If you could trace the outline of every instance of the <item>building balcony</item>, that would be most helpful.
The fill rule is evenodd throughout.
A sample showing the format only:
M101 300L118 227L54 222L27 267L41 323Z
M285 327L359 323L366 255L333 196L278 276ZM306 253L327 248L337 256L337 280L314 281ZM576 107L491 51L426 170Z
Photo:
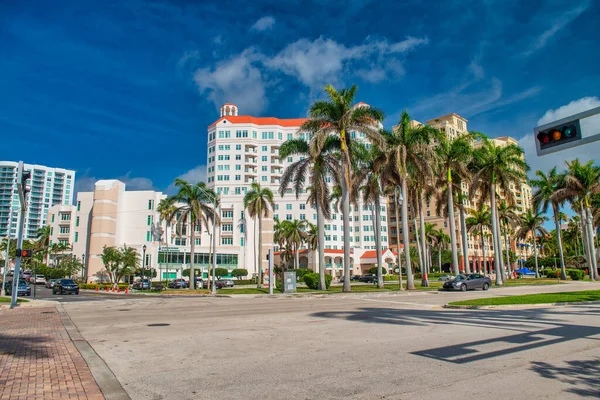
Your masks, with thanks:
M256 166L257 164L257 162L256 157L246 157L245 160L245 164L248 165Z
M232 237L234 233L232 232L234 231L221 231L221 236L228 237Z
M256 182L256 179L252 177L250 178L246 177L245 179L245 183L252 183Z
M68 220L64 220L60 219L58 222L59 227L60 225L65 226L69 226L71 224L71 220L70 219Z
M246 175L251 175L256 176L257 174L257 169L255 168L245 168L245 171Z

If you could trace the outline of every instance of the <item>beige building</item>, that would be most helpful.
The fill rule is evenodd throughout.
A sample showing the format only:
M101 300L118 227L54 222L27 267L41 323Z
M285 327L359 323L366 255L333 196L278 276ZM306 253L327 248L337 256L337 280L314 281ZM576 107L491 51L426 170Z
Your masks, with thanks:
M426 123L445 133L450 139L468 133L466 119L455 113L452 113L429 120ZM520 185L516 186L510 185L516 200L516 213L521 214L531 207L531 201L532 191L525 181ZM433 198L426 202L424 210L425 221L435 225L438 229L442 228L448 235L450 233L449 224L447 218L436 214L437 201ZM396 224L396 207L394 203L394 196L390 195L388 199L389 239L389 248L397 252L398 235ZM468 235L468 255L471 268L480 266L483 260L483 253L480 236ZM460 269L463 269L464 261L459 210L455 210L455 223ZM491 231L484 232L486 242L485 249L487 263L493 260L493 245L491 239ZM416 246L414 220L415 216L409 206L409 226L410 244ZM508 136L504 136L493 139L497 145L518 144L516 140ZM476 194L473 198L469 197L464 203L467 209L478 207L480 197ZM468 183L463 183L461 188L465 196L469 196L469 187ZM400 236L399 240L401 247L405 240L400 223ZM421 124L417 121L411 121L412 127ZM500 191L501 202L504 197L504 193ZM397 213L401 219L400 208ZM433 265L437 265L435 259ZM515 251L514 245L511 250Z

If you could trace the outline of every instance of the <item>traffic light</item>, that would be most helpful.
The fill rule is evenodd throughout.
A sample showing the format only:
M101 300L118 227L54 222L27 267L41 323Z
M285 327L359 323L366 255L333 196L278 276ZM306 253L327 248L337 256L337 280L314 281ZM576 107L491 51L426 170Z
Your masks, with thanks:
M16 256L19 257L28 258L32 257L33 251L29 249L16 249Z
M558 151L564 145L581 139L581 132L579 120L576 120L571 122L554 126L550 128L539 131L537 134L536 138L539 143L539 147L542 151L561 146L559 149L554 149L554 151Z
M26 194L31 190L26 186L27 180L31 179L31 171L24 171L24 164L21 160L18 164L17 177L17 185L19 197L22 209L26 209Z

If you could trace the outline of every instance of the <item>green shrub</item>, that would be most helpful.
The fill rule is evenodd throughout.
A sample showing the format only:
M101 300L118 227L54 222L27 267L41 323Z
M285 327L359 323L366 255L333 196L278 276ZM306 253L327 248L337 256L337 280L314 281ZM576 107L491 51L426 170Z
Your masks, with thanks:
M303 280L307 287L311 289L316 290L318 289L319 278L319 274L317 273L308 273L303 276Z
M559 272L558 277L560 277L560 270L555 269L551 268L546 268L545 270L544 268L543 274L548 278L557 278L557 273L556 275L557 270Z
M585 271L577 269L567 269L566 274L573 280L583 280L585 277Z
M234 279L235 285L245 285L256 284L256 280L254 279L236 279L235 281Z
M385 275L384 277L383 275L383 280L386 281L396 281L398 280L398 276L396 275Z
M377 275L377 266L374 266L368 270L368 273L373 275ZM382 267L382 275L386 275L387 273L387 267Z
M235 269L231 271L231 276L237 278L244 277L248 276L248 270L244 269Z
M79 285L80 289L87 289L94 290L97 288L100 290L104 290L107 288L112 289L113 285L109 283L105 283L103 284L81 284ZM129 285L125 283L120 283L119 282L118 287L122 289L122 290L128 287Z
M313 271L307 268L301 268L297 269L291 269L290 272L292 272L292 271L296 273L296 277L297 281L302 282L305 275L309 273L312 273Z
M329 289L330 286L333 278L332 277L331 275L327 274L325 274L325 277L326 289ZM317 273L316 275L318 275Z
M225 277L229 275L229 271L225 268L222 268L218 267L220 268L215 268L215 274L218 278Z

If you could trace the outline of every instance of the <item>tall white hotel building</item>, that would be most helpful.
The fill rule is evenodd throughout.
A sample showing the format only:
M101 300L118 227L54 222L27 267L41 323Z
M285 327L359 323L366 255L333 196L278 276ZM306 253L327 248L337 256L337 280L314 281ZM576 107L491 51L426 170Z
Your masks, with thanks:
M299 130L305 118L283 119L271 117L256 117L239 115L237 106L228 102L220 108L220 118L208 127L208 185L221 196L221 223L218 247L219 252L229 249L238 251L238 267L254 272L258 234L262 234L263 256L267 254L269 248L277 250L277 246L273 242L273 231L274 219L285 220L307 220L316 225L316 212L307 202L307 191L303 190L298 199L290 188L282 198L279 194L280 179L286 167L297 160L299 156L279 158L279 147L289 139L310 139L309 134ZM374 263L375 235L381 235L383 250L388 248L386 199L382 198L381 204L382 232L373 232L373 211L363 204L351 208L351 219L352 274L360 274ZM331 220L325 222L326 271L334 276L340 276L343 272L343 226L342 215L333 211ZM257 225L244 211L243 198L254 181L272 190L275 196L275 211L263 220L262 232L257 232ZM318 269L315 253L304 249L300 254L300 266ZM367 141L362 132L351 132L351 136L358 140ZM383 260L391 267L392 260L387 253ZM267 260L263 257L263 271L267 268ZM369 107L364 102L356 106Z

